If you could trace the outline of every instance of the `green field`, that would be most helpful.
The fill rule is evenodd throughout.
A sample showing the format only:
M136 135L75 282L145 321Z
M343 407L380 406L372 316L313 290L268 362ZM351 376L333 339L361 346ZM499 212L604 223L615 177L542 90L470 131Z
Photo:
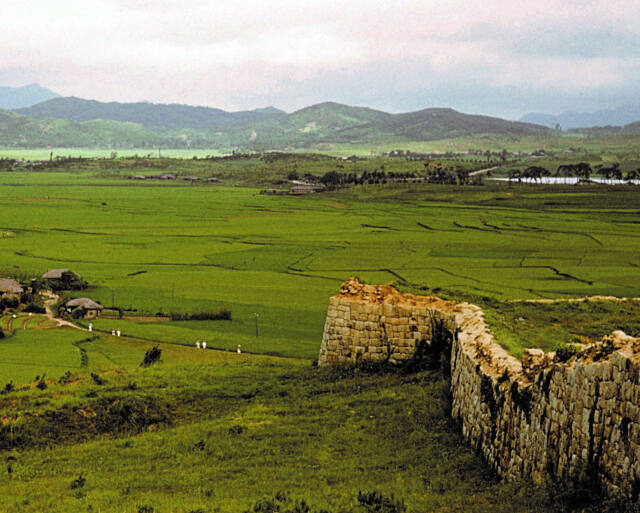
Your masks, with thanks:
M232 321L137 322L101 319L95 326L103 330L120 329L127 335L188 345L205 338L212 347L233 349L240 343L246 351L312 359L317 355L328 299L348 277L355 275L370 283L394 283L405 289L464 297L485 297L499 300L603 295L640 296L640 273L637 256L640 227L635 221L640 206L635 188L511 186L502 185L467 188L416 185L362 186L342 191L299 197L259 195L257 189L136 183L115 178L105 179L80 173L9 173L0 175L0 200L3 211L0 245L0 270L25 277L38 276L50 268L67 267L81 274L93 286L86 294L105 305L127 309L131 315L213 312L226 308L232 311Z

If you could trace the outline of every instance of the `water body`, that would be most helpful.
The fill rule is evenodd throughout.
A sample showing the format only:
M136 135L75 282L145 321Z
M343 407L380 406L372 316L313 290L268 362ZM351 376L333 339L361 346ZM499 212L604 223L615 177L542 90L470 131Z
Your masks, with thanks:
M506 181L511 181L515 183L555 184L575 184L579 182L580 178L576 177L543 177L539 179L527 178L515 178L513 179L497 177L495 178L490 178L487 180ZM640 180L621 180L615 179L591 178L590 181L596 183L611 185L630 184L640 185Z

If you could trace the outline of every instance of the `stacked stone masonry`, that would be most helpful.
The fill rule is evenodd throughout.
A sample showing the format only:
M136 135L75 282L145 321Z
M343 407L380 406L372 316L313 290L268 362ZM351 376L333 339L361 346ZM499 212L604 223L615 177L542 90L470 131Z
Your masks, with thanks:
M385 359L399 360L411 357L419 339L430 339L431 318L435 315L454 320L457 331L451 353L452 416L459 424L463 435L501 476L508 479L529 478L539 482L550 478L567 482L596 478L606 492L636 496L640 490L640 341L618 331L565 362L559 362L552 352L545 354L539 350L526 350L522 364L496 343L487 329L481 308L467 303L454 303L432 298L401 294L391 287L363 285L353 278L343 285L340 294L331 298L319 358L319 365Z

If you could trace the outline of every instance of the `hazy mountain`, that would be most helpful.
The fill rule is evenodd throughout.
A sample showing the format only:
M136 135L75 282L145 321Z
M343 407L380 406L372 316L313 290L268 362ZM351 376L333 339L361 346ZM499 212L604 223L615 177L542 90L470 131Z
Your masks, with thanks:
M614 109L604 110L588 113L569 111L556 115L533 113L527 114L521 118L521 121L539 124L550 127L554 127L558 123L563 130L575 128L588 127L622 126L640 120L640 105L633 106L625 106Z
M156 104L144 102L133 103L101 102L73 97L60 97L26 108L15 110L20 114L37 118L61 118L79 122L100 119L137 123L155 132L164 133L185 129L192 129L210 131L224 131L243 123L251 122L267 118L285 116L284 112L272 107L250 111L228 112L221 109L174 104Z
M637 122L630 123L623 126L610 126L612 125L605 126L583 127L579 128L569 129L568 132L593 136L622 135L640 134L640 121L635 121Z
M108 140L113 144L131 146L125 135L135 129L134 138L151 140L166 147L198 147L227 148L237 146L259 149L278 149L294 147L312 147L319 144L352 143L396 143L433 140L490 133L514 135L548 135L553 131L542 126L490 117L464 114L448 108L432 108L410 113L393 114L365 107L355 107L332 102L326 102L310 106L288 114L272 107L250 111L230 112L212 108L144 103L106 103L70 97L52 99L33 106L14 111L26 117L21 122L28 125L26 119L45 121L49 124L64 119L76 125L64 125L67 131L66 146L78 146L76 128L78 123L101 122L100 127L105 129L107 120L112 124ZM45 141L48 131L22 139L25 145L33 145L32 140ZM105 144L98 141L90 146ZM49 141L46 145L58 145ZM78 138L85 141L87 136Z
M56 93L40 86L34 83L26 86L13 88L14 87L0 87L0 109L14 109L31 106L50 99L61 96Z

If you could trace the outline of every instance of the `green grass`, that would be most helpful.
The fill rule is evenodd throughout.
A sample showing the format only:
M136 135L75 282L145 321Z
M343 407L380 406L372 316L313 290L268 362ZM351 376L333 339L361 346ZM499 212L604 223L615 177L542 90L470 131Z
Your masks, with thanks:
M404 500L409 512L465 510L475 512L549 510L543 491L528 486L499 483L481 460L465 446L446 417L445 383L437 373L424 373L405 377L319 370L294 362L220 355L206 350L207 358L195 364L173 356L190 351L184 347L172 355L163 353L163 363L147 369L105 376L106 384L99 386L86 379L67 385L51 385L48 389L17 392L0 399L1 414L15 424L11 440L51 446L46 450L24 448L7 453L16 457L11 474L0 472L0 509L9 512L73 511L133 511L145 504L157 511L245 511L262 498L282 492L295 499L304 499L317 510L354 511L358 491L377 491ZM128 417L104 427L99 422L106 413L102 408ZM80 476L87 481L79 493L70 484ZM29 416L35 410L51 412L44 416ZM138 384L135 392L126 389L133 380ZM145 425L145 418L156 419L154 424ZM57 428L51 432L48 422L56 422Z
M635 187L554 187L496 185L471 188L415 185L361 186L339 192L300 197L262 196L250 188L134 184L114 178L104 179L78 172L18 173L0 173L0 201L4 214L0 230L16 235L0 239L0 269L34 277L53 267L68 267L80 273L94 287L83 293L108 306L114 304L138 314L216 312L225 307L232 312L232 321L191 321L152 323L100 321L96 325L105 330L118 329L135 337L191 345L203 338L214 347L233 349L240 343L246 350L309 359L317 357L328 299L349 276L356 275L370 283L393 283L427 293L446 291L456 297L476 296L501 300L595 295L640 296L640 269L636 264L640 227L634 220L640 204ZM255 313L258 317L259 337L255 336Z

